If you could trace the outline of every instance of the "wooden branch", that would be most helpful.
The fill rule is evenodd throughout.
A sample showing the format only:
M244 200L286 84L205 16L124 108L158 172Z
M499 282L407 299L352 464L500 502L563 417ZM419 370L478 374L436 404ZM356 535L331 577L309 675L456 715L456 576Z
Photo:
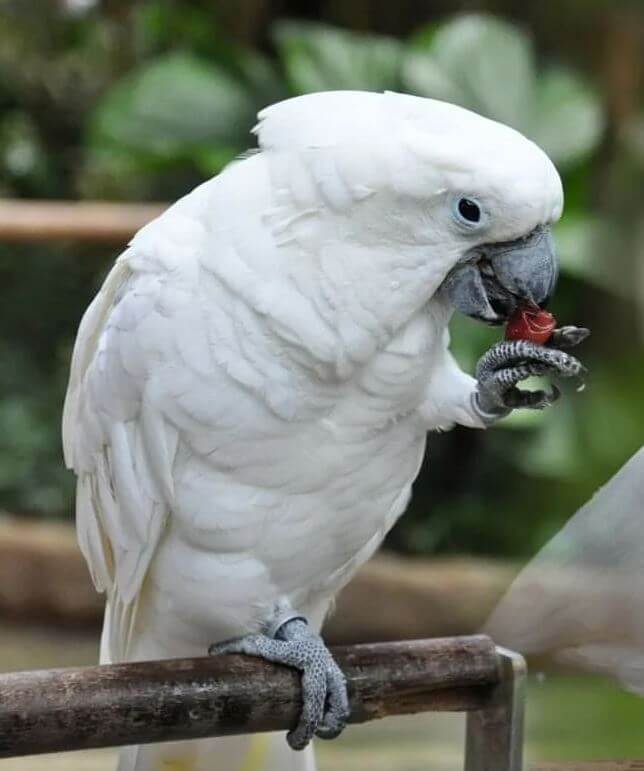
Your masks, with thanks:
M300 711L300 688L298 672L245 656L225 656L13 673L0 675L0 758L40 753L290 729L294 724ZM332 650L348 681L351 704L351 723L359 723L395 714L407 714L425 711L473 711L488 705L499 677L499 660L491 639L481 636L360 645Z
M0 199L0 241L28 241L69 240L100 242L127 242L137 230L164 211L169 204L163 203L142 204L137 203L79 202L20 200Z

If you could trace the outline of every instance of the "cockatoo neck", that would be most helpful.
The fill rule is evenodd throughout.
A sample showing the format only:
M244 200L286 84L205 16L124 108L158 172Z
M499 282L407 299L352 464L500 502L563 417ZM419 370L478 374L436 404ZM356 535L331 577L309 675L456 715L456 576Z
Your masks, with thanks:
M320 243L314 252L297 256L288 261L288 278L315 309L323 323L335 332L339 359L348 368L361 366L378 350L382 350L409 322L430 303L447 270L440 259L436 259L420 245L408 245L402 250L399 245L363 245L351 239L337 238ZM446 325L450 315L442 311L438 315Z
M260 153L232 167L220 179L219 191L222 196L252 180L254 204L261 212L261 231L227 228L228 248L218 248L208 260L210 269L250 307L267 321L267 328L282 340L282 352L309 366L322 379L348 378L378 350L383 350L396 334L428 303L456 259L440 244L414 242L405 223L391 225L392 209L375 195L353 191L351 200L336 200L320 182L308 190L304 181L310 182L306 165L289 156L266 157ZM211 201L210 210L216 210L216 201ZM399 237L387 237L392 229Z

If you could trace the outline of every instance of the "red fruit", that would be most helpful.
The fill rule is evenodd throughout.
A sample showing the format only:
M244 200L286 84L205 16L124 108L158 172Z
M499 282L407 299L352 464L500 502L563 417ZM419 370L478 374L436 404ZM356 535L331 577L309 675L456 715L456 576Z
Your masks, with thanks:
M556 321L553 315L546 310L529 307L524 307L516 310L507 323L505 334L505 340L528 340L537 344L544 344L551 336L556 326Z

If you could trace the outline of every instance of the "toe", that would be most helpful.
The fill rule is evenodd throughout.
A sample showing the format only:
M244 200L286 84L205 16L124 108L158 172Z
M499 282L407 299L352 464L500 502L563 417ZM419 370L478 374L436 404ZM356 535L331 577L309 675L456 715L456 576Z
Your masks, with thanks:
M324 671L318 671L315 667L303 672L302 681L302 709L297 726L287 734L287 740L290 747L295 750L300 750L305 748L314 736L322 720L326 697L326 679Z
M285 655L285 644L261 634L253 634L216 643L211 645L208 650L210 655L238 654L260 657L276 663L288 663L284 661Z
M243 652L242 649L242 645L244 641L244 638L240 637L230 639L210 645L208 649L208 654L212 656Z
M338 737L343 732L345 725L338 721L335 716L328 711L323 718L315 734L316 737L323 740L332 740Z
M523 340L519 341L504 341L496 344L479 360L476 370L477 380L482 381L490 378L497 372L502 370L530 364L541 363L555 369L563 376L574 376L581 373L584 369L579 361L571 355L556 348L536 344L529 341Z
M556 373L563 377L570 377L583 376L587 371L579 361L579 360L567 353L554 349L548 349L552 355L549 362Z
M495 371L489 374L484 380L479 382L479 389L483 398L491 405L498 408L514 408L523 405L517 401L516 397L523 393L514 387L521 381L533 376L544 375L550 368L542 362L527 362L522 364Z
M319 738L327 740L335 738L340 735L346 726L350 710L345 677L340 669L335 665L327 672L327 687L326 710L316 734Z

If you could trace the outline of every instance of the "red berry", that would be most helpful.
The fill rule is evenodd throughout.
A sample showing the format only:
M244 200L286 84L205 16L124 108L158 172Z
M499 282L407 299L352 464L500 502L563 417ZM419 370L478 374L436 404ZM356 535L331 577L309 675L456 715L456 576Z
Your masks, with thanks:
M505 334L505 340L528 340L537 344L544 344L551 336L556 326L556 320L552 314L545 310L528 307L524 307L516 310L507 323Z

